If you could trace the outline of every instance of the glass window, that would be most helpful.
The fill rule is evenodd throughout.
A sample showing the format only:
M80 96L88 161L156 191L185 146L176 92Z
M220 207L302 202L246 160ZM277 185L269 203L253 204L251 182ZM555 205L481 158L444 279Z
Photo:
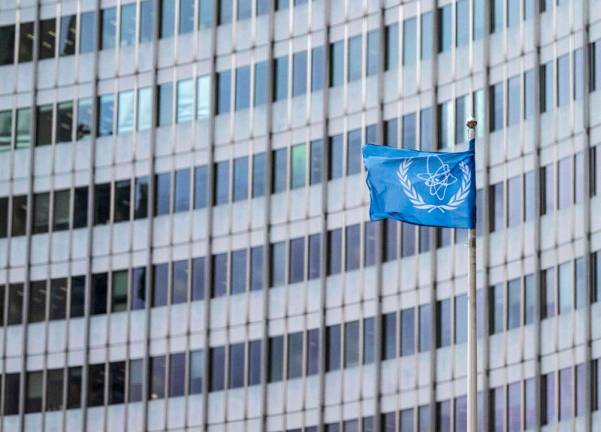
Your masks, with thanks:
M165 356L158 356L149 358L149 373L148 392L149 390L148 398L153 400L157 399L161 399L165 397L165 379L166 373Z
M197 84L197 92L196 97L197 111L196 115L198 119L205 119L209 117L210 108L211 92L211 83L210 76L206 75L198 77Z
M429 351L431 348L431 304L424 304L419 306L419 347L419 351L422 352Z
M287 361L287 378L290 379L298 378L302 376L303 352L303 332L288 334L287 354L288 352Z
M329 160L328 179L331 180L342 177L343 163L343 139L342 135L336 135L329 138Z
M375 264L376 246L376 230L378 223L374 221L364 223L364 265L366 266L370 266Z
M490 334L495 334L504 331L504 284L497 284L489 288L490 302L489 301L490 325Z
M467 295L463 294L455 297L455 309L454 313L455 319L454 318L455 330L455 344L462 344L467 342L467 312L468 314Z
M534 321L535 307L535 303L536 299L535 294L535 289L534 278L532 274L530 274L525 276L524 281L524 324L526 325L530 324Z
M278 193L282 192L286 190L287 176L287 148L281 148L283 149L272 150L272 158L273 166L272 170L273 174L272 189L272 193Z
M499 32L503 30L504 22L504 0L492 0L490 8L491 12L491 24L490 32L493 33Z
M224 296L227 294L227 280L228 262L228 258L227 253L221 253L212 256L212 268L213 272L212 279L212 298Z
M521 176L517 175L507 180L507 201L508 199L507 208L507 223L508 227L513 227L521 223L521 206L522 202L521 195Z
M424 151L430 151L434 150L433 143L433 135L432 112L432 108L425 108L420 111L420 149Z
M27 372L26 379L26 394L25 409L26 413L40 412L42 410L43 390L43 371L38 371L34 372Z
M307 331L307 355L306 364L307 372L306 372L308 376L317 374L319 371L319 329L312 329Z
M586 364L576 365L576 385L575 389L576 401L576 405L575 409L577 418L584 416L587 410L591 405L587 404L586 397L587 399L586 389L589 384L586 375ZM591 399L593 403L598 399L598 388L597 386L593 381L591 393ZM594 363L591 368L591 374L593 378L597 375Z
M1 27L0 28L0 65L6 65L14 63L15 42L15 25L6 25Z
M452 35L452 4L449 4L442 7L438 8L438 24L439 28L438 37L438 52L440 53L449 51L451 47Z
M196 301L203 300L205 296L205 261L204 257L192 258L192 301Z
M585 275L585 263L583 257L580 257L575 260L575 270L576 302L576 308L581 308L585 306L588 301L587 283ZM594 271L591 272L594 274Z
M261 383L261 340L257 340L255 341L250 341L248 347L249 351L248 358L248 385L256 385Z
M195 0L180 0L179 9L179 33L183 34L191 32L194 30L194 8Z
M0 238L6 238L8 235L8 226L9 204L9 197L2 197L0 200ZM0 324L4 321L0 320Z
M508 90L507 125L510 126L519 123L520 117L520 77L516 76L508 79Z
M49 228L49 216L50 198L50 194L48 192L44 193L34 194L34 206L33 229L33 233L44 233L48 232Z
M208 170L206 165L204 165L195 167L194 172L194 209L206 208L207 204L207 180Z
M241 250L236 250L231 253L231 294L237 294L246 292L247 256L247 252L245 248Z
M465 127L465 123L467 118L470 114L470 110L468 98L468 94L463 96L460 96L455 99L455 143L459 144L463 143L467 141L467 128Z
M39 26L40 37L38 47L39 50L38 55L38 59L44 59L53 58L55 55L56 33L56 18L49 18L51 19L41 20Z
M433 25L432 12L428 12L421 15L421 47L420 51L422 60L427 60L431 58L434 47L433 42Z
M4 111L0 111L0 152L4 150L8 150L11 148L12 138L12 110L6 110Z
M503 128L503 109L504 111L503 102L503 83L501 82L490 86L489 90L491 99L490 106L490 131L493 132L499 130Z
M215 168L215 189L214 198L215 200L214 205L220 205L225 204L229 202L229 161L223 161L219 162L216 162L214 166Z
M268 74L267 63L265 60L264 62L256 63L254 67L254 106L258 106L266 104L268 95L268 86L267 82Z
M77 115L77 128L76 132L78 140L82 139L90 135L92 130L92 98L84 98L78 100Z
M42 281L34 281L30 282L29 290L28 319L28 323L33 323L43 321L46 319L46 280Z
M526 20L531 19L534 15L534 0L525 0L524 3L524 20Z
M160 38L168 38L173 36L175 28L175 0L161 0L160 33Z
M451 303L450 299L444 299L446 300L437 301L437 348L449 346L451 343Z
M348 44L348 81L351 82L360 79L362 74L362 66L363 62L362 57L362 36L354 36L349 39Z
M253 157L252 189L252 197L254 198L259 197L265 195L265 167L266 159L264 151L263 153L254 154Z
M213 24L213 20L214 0L200 0L199 9L199 28L204 29L210 28Z
M499 387L490 389L490 431L493 432L504 432L504 415L505 417L504 408L505 403L504 398L504 387Z
M385 26L385 53L384 66L386 71L395 69L398 67L399 57L399 25L396 23ZM403 48L403 54L409 48L405 45ZM412 33L415 34L415 28ZM415 47L415 40L414 45Z
M134 46L136 39L136 3L130 3L121 6L120 27L120 47Z
M271 9L271 1L269 0L256 0L256 15L258 16L265 15L269 13Z
M143 394L144 369L143 364L144 359L138 359L134 360L130 360L129 363L129 384L128 382L129 391L128 402L138 402L142 400Z
M438 105L438 147L442 149L450 147L453 140L453 125L452 110L451 101L447 101L442 103Z
M108 136L113 134L113 123L114 97L111 93L106 95L102 95L98 97L98 116L97 120L98 130L98 136Z
M379 30L374 30L367 33L367 59L366 72L367 76L378 74L379 68L380 36Z
M244 110L249 108L250 104L250 66L244 66L236 69L236 86L235 103L235 107L236 111Z
M271 269L270 286L273 287L279 286L284 284L285 280L285 272L286 268L285 266L286 258L285 241L275 243L271 244Z
M392 119L390 120L384 121L383 126L384 124L384 145L395 148L398 147L398 123L397 119ZM377 141L377 137L372 141L368 139L368 143Z
M217 114L229 113L230 109L230 91L231 71L227 70L228 71L222 71L217 73Z
M290 250L289 261L289 283L296 283L301 282L305 279L304 274L304 269L305 253L304 242L305 240L302 236L301 238L291 239L289 245Z
M233 201L239 201L244 200L248 198L248 178L249 172L248 161L248 157L242 157L240 158L234 159L234 182Z
M583 201L585 193L584 172L584 151L577 153L574 157L574 201L577 205ZM589 183L590 187L594 184L594 180ZM595 177L593 173L591 173L591 177ZM591 168L591 172L592 170L595 168Z
M571 366L563 369L559 370L559 421L567 420L574 416L572 397L573 399L573 381L572 377L573 375Z
M152 307L166 306L167 302L168 282L169 282L168 271L168 263L163 263L161 264L157 264L153 266L153 272Z
M553 164L548 165L540 168L541 192L541 214L547 214L552 213L555 207L554 190L554 175Z
M473 109L476 118L484 118L486 108L485 104L484 89L476 90L473 94ZM482 137L484 133L485 127L486 127L485 122L479 122L476 128L476 137Z
M176 119L177 123L181 123L191 121L194 117L193 111L194 107L194 83L193 79L187 79L185 80L181 80L177 82L177 106Z
M310 165L310 184L312 185L321 183L322 179L323 159L323 141L319 139L310 142ZM306 149L304 153L304 157L306 160ZM293 150L293 161L294 159L294 148ZM305 181L303 176L303 186ZM293 162L293 171L295 165ZM300 158L300 154L298 157ZM303 175L304 177L304 170Z
M252 11L252 1L250 0L238 0L237 5L237 19L239 20L248 19L251 17Z
M33 50L34 32L34 22L28 22L26 23L20 23L19 28L18 63L28 62L32 61Z
M92 315L106 314L107 310L108 290L108 277L107 273L99 273L93 275L92 280L92 284L90 304L91 311Z
M7 321L7 325L13 325L22 323L23 304L23 284L19 283L9 285L8 290L8 298Z
M341 229L335 229L328 232L328 265L327 274L331 275L340 273L341 269L341 256L342 242Z
M401 334L400 332L401 340L401 355L404 356L411 355L415 353L415 310L413 307L408 309L403 309L401 312Z
M155 216L169 214L170 210L171 181L171 173L167 173L155 174L155 207L154 212Z
M330 44L330 86L334 87L342 85L344 80L344 41L338 41Z
M238 388L244 386L244 370L245 344L243 342L230 345L229 348L229 360L228 379L229 389Z
M232 23L233 13L233 9L232 0L220 0L218 3L219 8L218 9L218 25L226 25Z
M137 129L139 131L148 129L151 127L152 115L152 89L149 87L138 89L138 96L137 119Z
M49 309L49 320L65 319L66 313L67 280L66 278L52 279L50 284ZM3 300L1 304L3 307ZM0 322L4 322L1 319Z
M320 278L321 273L321 233L309 235L309 240L308 273L308 280Z
M185 395L185 381L186 363L185 352L170 354L169 359L169 397L177 397Z
M202 393L202 388L204 361L203 354L203 350L198 350L190 352L189 367L189 394L197 394Z
M75 54L76 27L77 23L77 15L71 15L69 16L62 16L60 19L60 28L59 51L59 56L66 56Z
M188 260L173 261L172 274L172 285L171 304L183 303L188 301L188 293L189 277Z
M402 120L402 148L415 149L416 147L416 115L417 114L413 113L403 115Z
M326 328L326 371L328 372L338 370L340 369L341 349L341 327L339 323L335 325L331 325Z
M396 221L390 219L385 221L384 226L384 243L383 260L387 262L395 260L399 257L398 249L399 239L398 239L400 228L400 223Z
M547 112L552 110L554 104L553 95L553 81L554 83L553 74L553 62L548 62L540 66L540 86L541 84L540 92L541 112Z
M71 284L70 313L70 318L75 318L84 316L85 304L85 276L75 276L71 278Z
M87 405L92 407L99 406L104 404L105 372L105 364L94 364L89 366L88 371L88 378Z
M601 40L598 40L592 44L591 49L591 69L590 73L591 77L591 91L597 91L601 90Z
M555 316L555 295L554 272L554 268L550 268L545 270L542 270L541 274L542 304L541 311L543 319Z
M273 89L274 101L279 101L288 98L288 56L283 56L274 59L274 85Z
M572 157L566 157L558 161L558 178L562 179L558 183L558 208L563 209L569 207L572 202L572 190L574 186L572 178Z
M134 91L126 91L124 92L120 92L118 96L118 116L117 133L125 133L133 131L134 125Z
M318 46L320 47L313 48L311 54L311 91L314 92L323 89L324 83L324 73L325 75L324 66L324 46Z
M565 313L569 312L573 309L574 299L574 278L572 262L566 262L559 265L558 269L559 273L558 285L559 303L559 313Z
M521 311L521 285L519 279L513 279L508 282L507 288L508 292L507 295L508 299L507 326L508 330L510 330L519 327L521 323L520 317Z
M383 336L382 359L385 360L392 359L396 357L396 342L397 338L396 325L396 313L392 312L383 315Z
M173 84L169 82L158 85L158 126L164 126L172 124L173 120Z
M362 160L361 159L361 129L356 129L348 132L347 139L347 175L352 175L360 173Z
M131 275L130 294L131 299L131 303L130 310L140 310L145 308L146 304L146 267L138 267L132 269Z
M81 405L82 381L82 369L79 365L75 367L69 367L67 374L67 409L79 408Z
M120 362L113 362L109 364L109 404L120 404L124 403L125 399L125 373L126 365L124 360Z
M27 202L27 196L13 196L12 201L12 221L11 234L13 237L18 236L25 235L26 230L27 210L28 209Z
M111 7L109 8L105 8L101 10L101 31L100 50L111 49L115 48L116 42L116 38L117 16L116 7Z
M524 72L524 118L527 119L531 118L534 114L535 105L534 98L535 98L534 93L534 70L529 70ZM511 92L511 88L510 86L509 103L512 104L514 100ZM512 111L510 109L510 116Z
M489 225L490 223L490 232L498 231L504 228L504 196L503 194L504 184L505 183L501 182L496 184L490 185L490 198L490 211L491 209Z
M345 336L344 349L344 367L351 367L359 365L359 321L352 321L344 325Z
M79 53L82 54L92 52L96 50L96 14L94 10L90 12L85 12L80 14L79 46Z
M306 94L307 88L307 53L308 52L304 51L293 53L293 78L292 96L300 96Z
M269 337L269 361L268 365L269 373L269 382L274 382L281 381L283 378L284 345L284 340L283 336L278 336L274 337Z
M126 271L118 271L112 273L112 282L111 305L111 312L118 312L127 310L127 306L128 272Z
M346 271L358 269L360 265L360 246L361 242L360 235L360 227L359 223L354 225L348 226L345 229L346 236L345 261L345 267Z
M155 0L142 0L140 4L139 41L142 43L150 42L154 40L155 36L154 26L155 20L154 16L155 10Z
M558 106L563 106L569 103L570 99L570 67L569 54L566 54L558 58L557 63L557 74L558 84L557 95L558 101L557 99Z
M468 44L469 38L469 0L458 0L456 4L456 47L462 47Z
M137 219L146 218L148 213L148 201L149 179L146 175L145 177L138 177L135 179L134 202L134 218Z
M72 140L73 120L73 104L72 100L67 102L62 102L57 105L56 127L55 131L56 135L55 141L58 143L66 142L70 142Z
M369 364L374 362L375 350L375 318L367 318L363 320L363 364Z
M541 403L542 407L541 420L542 425L552 424L556 422L555 405L555 380L554 373L552 372L541 377Z
M188 211L190 208L190 169L180 169L175 172L175 187L174 202L173 204L174 208L174 212L179 212Z
M428 405L418 406L418 432L427 432L431 430L430 425L431 420L430 411L430 406Z
M47 105L42 105L37 107L37 119L36 146L39 146L52 144L53 109L53 105L49 104Z

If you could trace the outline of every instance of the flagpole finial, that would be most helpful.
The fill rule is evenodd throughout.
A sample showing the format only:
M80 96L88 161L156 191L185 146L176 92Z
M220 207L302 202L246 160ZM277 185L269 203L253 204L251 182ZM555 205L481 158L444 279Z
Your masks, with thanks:
M471 129L475 129L477 125L477 120L473 117L469 117L466 121L466 126Z

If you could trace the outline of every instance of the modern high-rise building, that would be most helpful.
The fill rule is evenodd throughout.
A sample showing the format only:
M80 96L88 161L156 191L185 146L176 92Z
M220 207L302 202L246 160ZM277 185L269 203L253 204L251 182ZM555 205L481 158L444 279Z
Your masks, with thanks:
M466 117L477 117L479 431L601 431L601 148L601 0L0 0L0 431L188 431L417 432L466 430L467 231L434 229L390 221L370 222L361 147L366 141L394 147L450 151L466 149Z

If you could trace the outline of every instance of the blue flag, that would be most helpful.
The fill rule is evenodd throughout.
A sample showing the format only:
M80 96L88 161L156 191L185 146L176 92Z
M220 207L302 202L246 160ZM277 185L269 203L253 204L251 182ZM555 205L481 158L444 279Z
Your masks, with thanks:
M469 150L465 152L431 152L403 149L396 149L378 145L367 144L363 148L363 158L367 173L367 183L370 193L370 220L393 219L418 225L457 228L474 228L476 224L475 205L476 192L475 179L474 140L470 140Z

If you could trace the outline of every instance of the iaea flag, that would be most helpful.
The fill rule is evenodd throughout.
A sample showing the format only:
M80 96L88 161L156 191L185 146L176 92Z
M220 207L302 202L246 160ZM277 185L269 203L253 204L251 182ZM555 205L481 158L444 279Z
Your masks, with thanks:
M363 158L367 173L367 183L370 193L370 220L393 219L418 225L457 228L472 228L476 226L475 207L476 192L475 178L474 145L472 140L469 151L463 152L431 152L403 149L396 149L378 145L368 144L363 147Z

